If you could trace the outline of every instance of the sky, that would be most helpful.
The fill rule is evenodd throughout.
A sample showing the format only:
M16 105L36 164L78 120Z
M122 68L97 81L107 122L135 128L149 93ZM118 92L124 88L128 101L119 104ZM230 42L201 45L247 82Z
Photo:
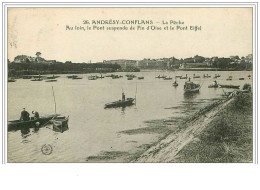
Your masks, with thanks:
M159 58L168 57L185 58L200 55L206 57L228 57L233 55L244 56L252 53L252 8L8 8L8 57L11 62L16 55L22 55L35 56L35 53L39 51L46 60L50 60L80 62L96 62L105 60L122 59L127 59L140 60L146 58ZM184 22L183 26L201 26L201 31L184 30L176 32L176 25L172 25L175 30L131 30L124 31L90 30L75 30L74 26L80 26L87 27L83 20L111 20L152 20L153 24L162 28L168 25L162 25L162 21L169 21L171 20ZM74 30L66 30L66 26L70 26ZM105 27L116 25L104 25ZM141 25L146 28L148 25ZM132 25L126 25L128 28Z

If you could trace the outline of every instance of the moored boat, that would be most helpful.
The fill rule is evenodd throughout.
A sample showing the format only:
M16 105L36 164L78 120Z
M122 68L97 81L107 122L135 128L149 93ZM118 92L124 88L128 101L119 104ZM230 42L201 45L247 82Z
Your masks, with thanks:
M240 85L223 85L219 84L219 87L222 88L228 88L239 89Z
M67 76L67 78L75 78L79 76L76 75L71 75Z
M30 81L42 81L44 79L40 78L35 78Z
M187 75L186 73L185 77L180 76L179 78L182 79L188 79ZM176 77L177 79L177 76Z
M200 76L196 76L194 73L193 78L200 78Z
M46 82L57 82L57 80L55 79L51 79L49 80L44 81Z
M88 80L96 80L98 78L95 76L90 75L92 76L88 76Z
M57 76L53 75L54 76L47 76L46 79L55 79L60 77L61 76Z
M204 73L203 77L206 78L211 78L211 76L207 74L205 75Z
M159 75L154 78L160 78L158 79L163 78L167 77L163 75L161 76Z
M164 80L172 80L172 78L170 77L165 77Z
M69 116L67 117L63 116L59 116L55 118L52 121L53 127L53 131L59 132L63 132L67 130L68 130L68 126Z
M212 78L219 78L221 76L218 74L214 74L216 75Z
M102 76L96 76L98 75L94 76L98 79L100 78L101 79L105 77L101 75Z
M126 77L130 77L134 78L137 77L133 74L126 74Z
M82 77L73 77L72 80L77 80L82 79Z

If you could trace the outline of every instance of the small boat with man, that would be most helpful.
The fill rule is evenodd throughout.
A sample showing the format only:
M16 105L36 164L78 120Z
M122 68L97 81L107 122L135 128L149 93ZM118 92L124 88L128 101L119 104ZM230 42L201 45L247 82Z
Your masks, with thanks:
M160 78L165 78L167 76L161 75L163 76L159 75L154 78L162 79Z
M123 107L130 106L134 104L133 102L135 101L135 98L125 98L125 95L123 91L122 95L122 99L120 100L105 104L105 108L110 108Z
M187 73L185 77L180 76L179 78L182 79L188 79L187 75ZM177 79L177 76L176 77Z
M193 78L200 78L200 76L196 76L194 73Z
M172 77L166 77L162 80L172 80Z
M214 83L213 84L208 86L208 88L218 88L219 86L216 80L212 82Z
M203 77L206 78L211 78L211 76L207 74L205 75L204 73Z
M185 82L184 88L184 92L186 93L199 92L199 91L201 87L201 85L199 84L194 83L190 81L190 79L189 77L189 81Z
M177 81L176 80L172 83L172 87L173 86L177 87L178 85Z

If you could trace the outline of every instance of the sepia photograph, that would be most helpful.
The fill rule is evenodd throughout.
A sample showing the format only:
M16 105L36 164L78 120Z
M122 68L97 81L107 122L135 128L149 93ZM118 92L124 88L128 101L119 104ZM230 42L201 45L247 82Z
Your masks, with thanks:
M253 8L249 6L227 7L67 7L42 7L8 7L6 12L7 24L7 57L6 61L7 75L7 127L7 151L7 163L254 163L254 127L253 122L254 68L254 15Z

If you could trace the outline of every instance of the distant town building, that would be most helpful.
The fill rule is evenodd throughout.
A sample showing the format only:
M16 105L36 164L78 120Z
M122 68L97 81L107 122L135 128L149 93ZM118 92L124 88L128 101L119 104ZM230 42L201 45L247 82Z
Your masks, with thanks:
M40 57L41 55L40 51L39 53L38 51L35 55L38 57L34 57L25 55L19 55L15 57L13 62L16 63L31 63L29 62L34 63L47 63L49 64L56 63L56 60L45 60L44 58Z

